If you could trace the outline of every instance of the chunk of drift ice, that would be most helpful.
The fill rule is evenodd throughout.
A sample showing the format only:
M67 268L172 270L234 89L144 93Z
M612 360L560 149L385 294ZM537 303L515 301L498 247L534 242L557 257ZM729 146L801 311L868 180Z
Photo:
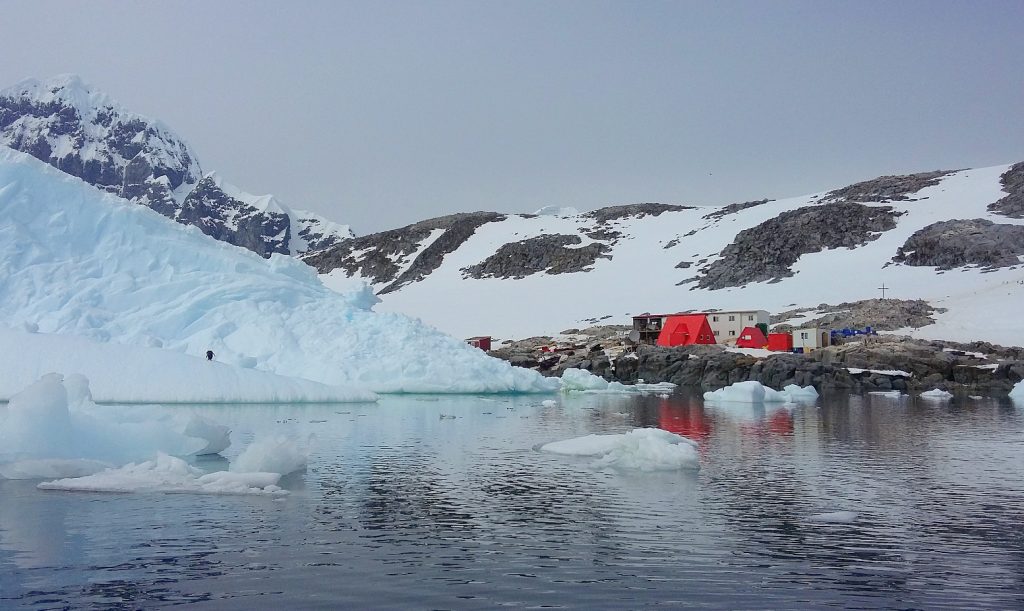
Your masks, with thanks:
M553 407L557 406L557 402L553 400L545 400L540 404L545 407Z
M571 456L596 457L591 466L595 468L612 468L626 470L653 471L687 469L699 469L699 457L697 451L697 443L687 438L660 429L641 428L623 434L605 435L592 435L545 444L538 450L549 453Z
M221 452L230 444L228 428L185 412L174 412L152 406L98 406L91 402L88 379L78 375L63 376L53 372L13 396L6 409L0 409L0 475L7 478L36 479L87 475L106 467L149 458L158 452L181 456Z
M705 401L710 402L756 403L777 402L787 403L812 402L817 399L818 393L812 386L802 387L795 385L787 385L783 391L777 391L763 385L756 381L745 381L736 383L724 388L714 391L705 392L703 396Z
M855 522L859 516L858 513L850 511L839 511L835 512L820 513L810 516L806 519L813 522L828 523L842 523L846 524Z
M938 389L934 389L929 391L923 392L918 395L923 399L933 401L944 401L952 399L954 395L951 393Z
M306 444L302 445L292 439L281 436L275 436L257 439L246 448L230 465L230 472L270 472L282 474L287 474L305 469L310 451L309 446L313 436L308 439Z
M661 394L670 393L676 388L675 384L666 382L654 384L645 384L641 381L633 385L626 385L619 382L610 382L586 370L574 368L567 368L559 379L562 392L574 392L594 394Z
M183 460L160 452L156 459L139 463L131 463L116 469L110 469L83 477L59 479L38 484L38 489L49 490L127 493L143 492L245 495L283 495L288 493L276 485L282 476L277 473L256 472L242 473L220 471L203 475L200 470L189 465Z

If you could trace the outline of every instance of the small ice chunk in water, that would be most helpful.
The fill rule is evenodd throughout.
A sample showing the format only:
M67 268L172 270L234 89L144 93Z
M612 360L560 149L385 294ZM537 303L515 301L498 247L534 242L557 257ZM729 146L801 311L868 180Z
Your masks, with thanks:
M923 399L933 401L944 401L952 399L955 396L951 393L938 389L935 389L920 393L920 397Z
M809 521L825 523L853 523L858 519L859 515L858 513L851 511L837 511L835 512L830 512L815 514L808 518Z
M787 403L802 402L812 402L817 399L818 393L812 386L802 387L794 384L786 386L783 391L777 391L756 381L742 381L715 391L705 392L703 396L705 401L715 403L720 402L743 403L756 403L779 402Z
M547 407L553 407L557 406L557 402L554 400L546 400L542 401L542 406Z
M305 469L310 451L309 446L313 439L311 435L304 446L293 439L282 436L272 436L258 439L249 445L230 465L230 472L270 472L284 475Z
M647 471L686 469L699 469L699 457L697 453L697 443L685 437L659 429L651 428L640 428L623 434L603 435L595 434L546 444L540 447L540 451L563 455L596 457L591 466L597 468L612 468Z

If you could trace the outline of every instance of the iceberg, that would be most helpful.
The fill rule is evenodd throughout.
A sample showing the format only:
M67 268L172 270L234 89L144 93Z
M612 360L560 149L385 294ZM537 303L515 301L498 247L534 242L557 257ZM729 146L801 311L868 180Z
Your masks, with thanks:
M364 288L343 296L323 286L312 268L291 257L273 254L269 259L205 236L198 228L182 226L147 208L107 194L20 152L0 149L0 317L9 327L80 338L100 343L151 348L199 357L212 350L218 363L336 386L383 392L557 392L560 383L492 357L411 317L372 311L376 298ZM99 370L89 371L101 389ZM182 397L173 394L159 399L171 401ZM48 372L59 369L42 361Z

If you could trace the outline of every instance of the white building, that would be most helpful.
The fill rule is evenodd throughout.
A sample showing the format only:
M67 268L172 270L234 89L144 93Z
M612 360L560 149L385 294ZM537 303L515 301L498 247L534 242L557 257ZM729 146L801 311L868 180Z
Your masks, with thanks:
M762 323L768 326L770 317L769 312L764 310L750 310L746 311L730 311L708 312L707 319L718 344L734 344L744 328L755 326Z
M809 352L830 345L830 330L813 327L809 328L794 329L792 333L794 349L802 348L804 352Z

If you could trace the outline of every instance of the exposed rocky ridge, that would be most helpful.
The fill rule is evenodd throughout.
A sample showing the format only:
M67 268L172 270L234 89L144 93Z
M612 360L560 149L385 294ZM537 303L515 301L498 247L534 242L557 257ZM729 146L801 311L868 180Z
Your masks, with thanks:
M697 281L698 287L714 289L745 285L752 282L775 280L794 275L789 267L803 255L833 248L854 248L876 239L881 233L896 227L896 218L902 214L887 206L872 207L850 202L833 202L784 212L778 216L737 234L736 239L719 254L723 258L706 267Z
M260 210L228 195L216 182L215 177L207 176L200 181L185 199L182 205L171 218L187 224L197 226L206 234L216 239L249 249L265 258L274 253L289 254L290 224L288 215L282 211Z
M902 392L918 392L936 388L958 392L978 392L1005 394L1024 377L1024 361L980 359L968 354L957 354L925 341L883 336L867 342L858 342L825 348L808 354L777 353L762 359L743 354L728 352L717 346L703 347L664 348L643 346L638 349L636 359L618 359L613 370L615 378L626 383L641 379L648 382L669 381L680 385L712 390L737 382L754 380L778 390L789 384L810 385L823 392L833 391L858 392L898 390ZM909 376L893 373L898 371L907 372Z
M923 300L869 299L855 302L846 302L835 305L821 304L813 308L800 308L779 313L771 316L770 321L775 331L787 331L793 328L822 327L834 329L862 329L870 325L875 331L893 331L909 328L920 328L934 323L933 314L944 312L944 308L937 308ZM815 315L819 316L794 325L784 324L795 318L802 318Z
M882 176L874 179L853 184L843 188L831 191L822 197L822 201L842 201L860 203L885 203L895 201L906 201L911 200L910 195L914 194L925 188L937 185L942 178L960 170L941 170L905 175L896 175Z
M158 122L126 110L105 94L86 84L78 76L66 75L45 81L27 80L0 92L0 143L29 154L59 169L106 191L150 208L183 224L195 225L208 235L267 256L273 253L298 254L328 247L352 235L348 227L328 222L311 213L288 210L270 212L224 193L217 184L207 184L195 154L182 139Z
M1012 218L1024 218L1024 161L1015 164L1006 172L1001 175L1001 184L1008 195L989 205L987 210Z
M981 342L962 344L952 342L917 340L896 336L873 336L805 354L775 353L763 358L725 350L723 346L693 346L670 348L641 345L635 353L625 352L618 328L613 332L589 334L572 328L576 341L559 341L547 335L508 343L489 353L519 366L532 368L546 375L558 376L568 368L584 369L609 380L634 383L641 379L647 382L671 382L681 386L712 390L742 381L755 380L779 390L788 384L811 385L824 392L831 391L859 392L896 390L912 393L937 388L955 391L1006 393L1024 376L1024 348L997 346Z
M720 209L703 216L704 220L719 220L728 215L736 213L749 208L765 204L775 200L765 199L760 200L729 204Z
M680 211L694 208L689 206L654 203L640 203L635 204L604 207L581 215L587 218L592 218L601 224L626 218L642 218L646 216L658 216L666 212Z
M893 258L894 262L912 266L931 266L944 270L971 265L976 265L991 269L1021 264L1020 256L1024 254L1024 226L994 223L984 219L942 221L931 224L916 232L900 247Z
M349 275L358 275L374 284L388 284L381 292L387 292L427 275L440 265L445 255L454 251L482 225L506 219L505 215L489 212L459 213L425 220L404 227L350 239L322 252L302 258L322 274L341 267ZM409 258L420 251L422 242L437 230L444 230L442 234L410 263ZM402 268L408 264L408 269L403 273Z
M474 278L522 278L537 273L559 274L585 271L596 263L598 258L611 258L610 254L611 248L606 244L599 242L593 242L584 246L573 246L582 243L582 239L577 235L554 234L538 236L517 242L504 244L492 255L480 263L462 269L464 276Z

